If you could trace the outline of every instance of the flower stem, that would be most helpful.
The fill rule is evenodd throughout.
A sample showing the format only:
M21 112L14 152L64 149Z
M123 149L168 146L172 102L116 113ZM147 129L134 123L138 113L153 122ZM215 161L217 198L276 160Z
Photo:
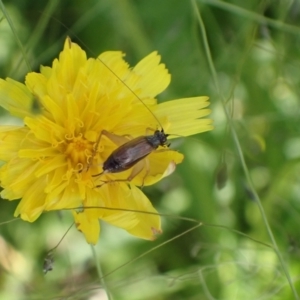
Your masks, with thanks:
M107 296L107 299L109 300L113 300L113 298L110 292L109 291L105 281L104 278L101 266L100 261L97 257L97 252L96 254L95 248L92 244L91 247L95 263L96 263L96 265L98 276L100 283L100 284L105 291Z

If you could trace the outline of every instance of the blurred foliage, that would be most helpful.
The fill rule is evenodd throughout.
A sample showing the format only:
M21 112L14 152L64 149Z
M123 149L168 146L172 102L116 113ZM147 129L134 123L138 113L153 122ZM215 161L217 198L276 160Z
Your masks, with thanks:
M14 0L4 3L33 71L38 71L40 65L50 65L62 48L64 39L68 35L93 57L106 50L123 50L132 66L152 50L157 50L173 76L171 86L160 97L161 101L189 96L210 95L215 131L172 142L172 147L185 153L185 160L170 177L153 187L144 189L158 211L173 217L163 217L164 233L154 242L137 240L121 230L103 224L101 236L94 255L81 234L73 227L54 252L54 271L43 274L43 260L49 250L57 244L72 223L70 212L48 213L32 224L19 220L9 223L0 223L0 299L105 299L96 266L100 261L108 290L115 299L297 299L293 293L268 235L264 221L244 172L241 158L232 136L233 130L226 121L222 101L226 104L246 162L247 168L263 206L267 218L296 290L300 293L299 273L300 209L300 145L299 128L300 8L299 1L237 1L199 0L194 2L177 0L132 0L44 1ZM0 26L0 74L2 78L9 77L22 81L29 70L21 50L6 19L2 14ZM203 18L213 62L216 68L220 91L215 86L204 47L197 9ZM0 201L1 222L11 220L16 202ZM5 111L1 110L1 125L10 121ZM202 221L202 225L188 232L196 223L182 217Z

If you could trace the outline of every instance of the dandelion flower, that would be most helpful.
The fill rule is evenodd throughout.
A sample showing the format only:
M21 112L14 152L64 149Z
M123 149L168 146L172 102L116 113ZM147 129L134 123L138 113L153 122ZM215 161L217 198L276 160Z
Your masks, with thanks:
M0 183L3 188L1 195L2 199L15 200L21 199L15 212L15 216L19 216L24 220L33 222L45 211L71 209L78 229L84 234L87 242L95 244L100 236L99 219L124 229L134 236L151 240L161 231L160 219L151 203L139 187L153 184L171 173L177 164L183 160L183 155L161 146L147 157L147 163L141 161L141 169L130 181L126 182L132 173L131 169L117 173L108 173L97 176L102 170L103 163L118 146L133 138L144 135L162 125L166 131L185 136L213 129L211 119L202 119L210 113L208 97L185 98L158 104L155 97L165 89L170 82L170 76L164 64L160 64L160 56L154 51L131 69L124 60L122 52L105 52L95 59L87 57L85 52L76 44L67 38L58 59L53 60L52 67L41 67L40 73L32 72L26 75L25 85L10 79L0 80L0 105L12 115L22 120L24 125L0 126L0 159L4 162L0 169ZM107 132L112 135L102 135L99 144L97 140L102 132ZM38 112L34 111L33 106L38 106Z

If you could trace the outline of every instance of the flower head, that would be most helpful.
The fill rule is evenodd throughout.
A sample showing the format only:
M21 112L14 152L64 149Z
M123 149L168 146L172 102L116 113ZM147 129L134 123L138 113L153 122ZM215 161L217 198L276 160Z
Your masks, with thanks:
M97 243L100 231L99 219L120 227L139 238L152 239L161 231L160 219L150 202L138 186L153 184L171 173L176 165L183 160L183 155L167 148L161 147L153 151L130 168L120 172L103 172L103 164L114 150L134 138L151 134L161 126L168 132L186 136L212 129L211 119L200 119L209 114L210 110L206 108L209 104L207 97L186 98L157 104L155 97L167 87L170 81L170 76L164 64L160 64L160 56L154 51L131 69L125 61L121 52L105 52L95 59L86 57L86 53L76 44L67 38L58 59L53 60L52 67L41 67L40 73L32 72L26 75L25 85L10 79L0 80L0 105L14 116L23 120L24 126L0 126L0 159L5 162L0 169L0 182L3 189L1 195L3 199L13 200L21 199L14 215L33 223L44 211L72 209L77 228L82 231L89 243ZM33 110L33 106L38 106L38 114Z

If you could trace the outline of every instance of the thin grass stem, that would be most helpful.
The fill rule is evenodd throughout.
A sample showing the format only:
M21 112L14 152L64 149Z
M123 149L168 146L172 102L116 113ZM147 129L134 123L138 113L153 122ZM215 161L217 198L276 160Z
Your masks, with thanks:
M226 107L225 100L221 93L220 86L218 80L216 70L212 58L207 38L205 26L195 0L192 0L192 4L194 9L195 10L202 36L202 40L204 45L205 51L214 83L221 101L232 136L234 142L241 162L244 173L250 189L253 195L254 199L257 204L267 231L275 252L280 262L280 264L287 279L295 299L299 300L299 297L292 280L288 269L282 256L269 223L259 196L255 188L247 166L241 146L233 123L231 119L230 114Z
M26 52L19 37L15 28L12 20L6 9L4 4L3 4L2 0L0 0L0 7L15 37L17 43L22 53L27 66L28 70L31 70L31 66L29 61L26 55Z
M91 245L91 248L94 259L96 265L98 277L100 281L101 286L102 286L106 293L108 300L113 300L112 296L109 291L104 278L101 266L100 261L97 256L97 254L93 245Z

